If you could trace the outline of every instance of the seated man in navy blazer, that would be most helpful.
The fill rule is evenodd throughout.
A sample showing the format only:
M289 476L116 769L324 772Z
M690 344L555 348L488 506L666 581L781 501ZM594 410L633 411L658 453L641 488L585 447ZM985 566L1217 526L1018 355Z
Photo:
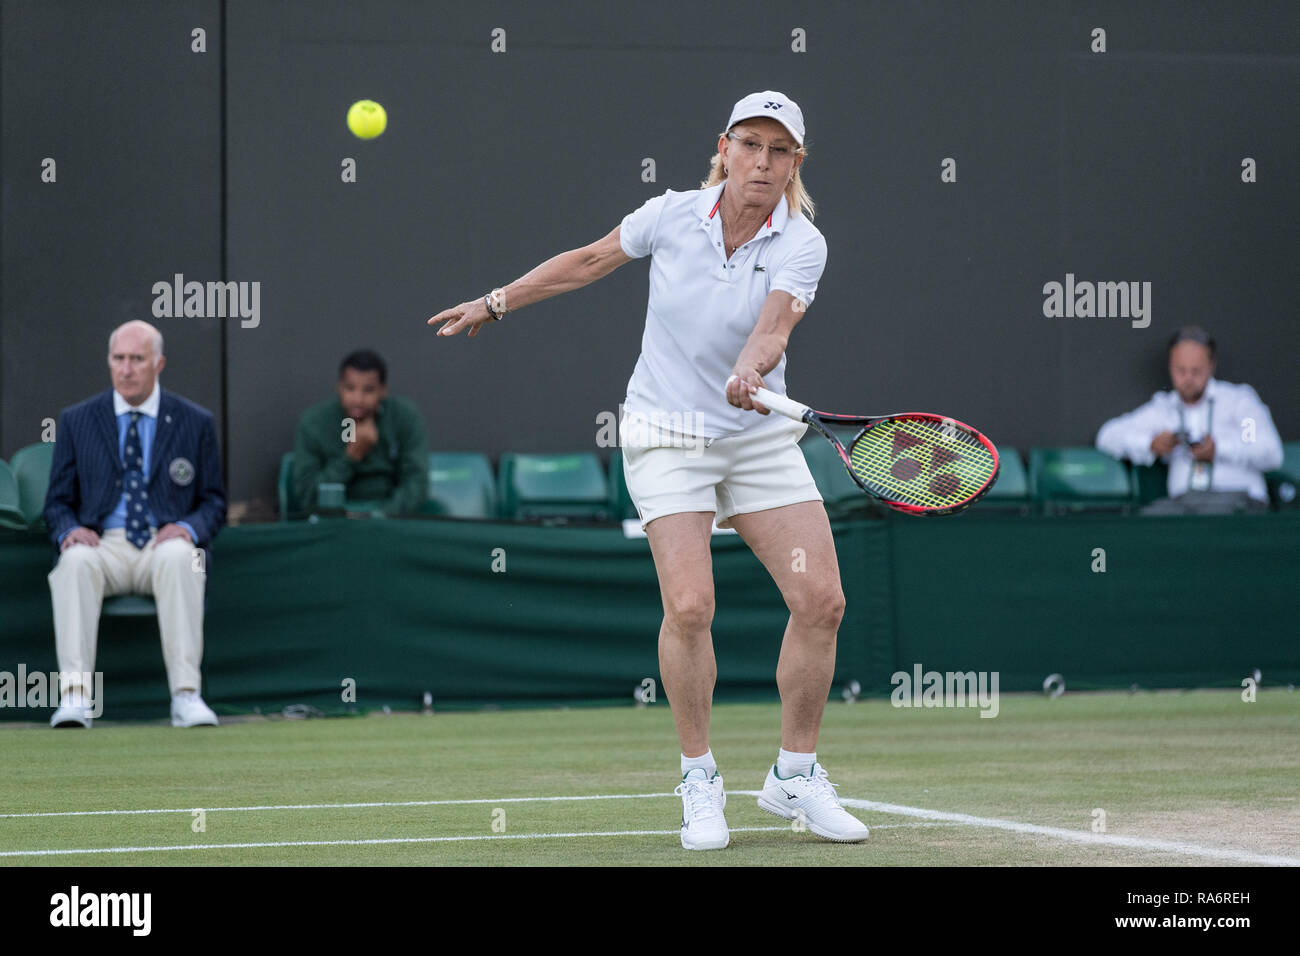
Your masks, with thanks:
M199 695L207 548L227 517L218 446L212 413L157 384L165 363L161 333L149 323L137 320L123 324L110 335L108 359L113 388L64 410L59 417L44 517L60 555L49 577L60 679L60 706L50 722L53 727L89 727L96 708L75 675L93 673L102 598L132 592L154 596L172 699L172 726L217 725L216 716Z

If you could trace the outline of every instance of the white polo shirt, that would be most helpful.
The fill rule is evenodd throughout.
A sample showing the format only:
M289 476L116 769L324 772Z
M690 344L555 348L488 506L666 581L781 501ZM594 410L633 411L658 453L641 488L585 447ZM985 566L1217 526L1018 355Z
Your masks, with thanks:
M820 231L803 215L790 216L784 196L753 238L726 259L719 206L725 182L706 189L683 192L671 190L649 200L621 222L620 239L623 252L633 259L651 255L649 294L641 353L628 384L624 412L656 421L685 422L684 433L707 438L754 433L789 423L775 413L765 416L729 405L724 394L724 384L756 324L762 304L771 291L780 289L811 305L826 261L827 245ZM764 379L767 389L785 395L785 355Z

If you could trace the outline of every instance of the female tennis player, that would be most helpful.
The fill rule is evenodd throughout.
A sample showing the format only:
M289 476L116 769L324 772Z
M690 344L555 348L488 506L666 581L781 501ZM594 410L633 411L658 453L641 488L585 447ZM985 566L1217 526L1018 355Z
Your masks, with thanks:
M815 208L800 178L806 154L800 106L780 92L762 91L736 102L700 190L671 191L649 200L600 241L558 255L501 289L443 311L428 320L445 337L467 330L471 338L507 312L589 284L635 258L651 256L650 289L641 354L628 385L621 430L627 486L646 529L659 580L664 614L658 643L662 683L672 710L681 746L682 847L715 850L729 845L723 783L708 741L716 666L710 629L715 606L710 547L711 525L734 528L771 574L791 611L775 673L782 702L781 746L758 800L759 807L836 842L867 840L868 828L842 808L814 750L833 675L837 630L845 607L835 549L824 505L797 443L808 425L772 415L750 395L759 386L784 395L785 350L792 331L812 301L826 261L826 241L810 221Z

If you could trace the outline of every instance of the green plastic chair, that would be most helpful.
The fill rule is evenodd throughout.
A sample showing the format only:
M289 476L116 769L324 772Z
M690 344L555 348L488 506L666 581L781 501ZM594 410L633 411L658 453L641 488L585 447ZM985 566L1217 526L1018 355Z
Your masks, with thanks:
M608 469L608 483L610 490L610 503L614 517L621 520L636 519L639 515L627 487L623 466L623 458L621 449L615 448L611 454Z
M293 451L282 454L277 484L278 500L281 522L289 522L297 512L297 507L293 489Z
M537 454L507 453L502 455L498 472L498 487L501 516L510 519L545 519L607 521L614 517L606 475L594 452L568 454Z
M810 431L803 438L800 445L810 472L822 496L829 517L836 518L876 511L879 507L870 496L866 495L849 475L834 447L820 435Z
M429 497L421 513L461 518L491 518L496 517L497 507L495 482L490 462L484 454L469 452L431 452L429 458Z
M1284 458L1282 471L1296 478L1300 478L1300 441L1283 442Z
M158 612L153 598L145 595L126 594L105 598L102 605L101 616L140 617L153 617Z
M11 466L0 459L0 527L22 530L28 528L28 523L20 505L19 487Z
M1094 448L1078 447L1032 449L1029 458L1029 484L1032 496L1048 513L1097 510L1126 512L1132 509L1133 493L1128 472L1121 462Z
M302 512L312 513L316 510L314 506L301 506L297 498L294 489L294 452L286 452L281 459L277 484L277 492L281 522L298 521L304 516ZM379 512L381 503L373 500L344 500L337 511L353 513Z
M27 446L17 451L10 462L19 489L19 506L29 528L44 528L45 524L42 515L49 483L55 444L42 442Z
M1277 509L1290 509L1300 507L1300 495L1296 494L1300 486L1300 442L1283 442L1284 459L1280 469L1264 474L1271 501Z
M1156 500L1168 496L1168 465L1158 460L1151 465L1146 466L1129 463L1130 475L1135 504L1140 508Z
M1021 456L1016 448L1008 446L998 446L999 468L998 476L993 485L981 500L971 507L972 513L978 510L995 511L1004 514L1013 510L1025 515L1034 509L1027 472Z

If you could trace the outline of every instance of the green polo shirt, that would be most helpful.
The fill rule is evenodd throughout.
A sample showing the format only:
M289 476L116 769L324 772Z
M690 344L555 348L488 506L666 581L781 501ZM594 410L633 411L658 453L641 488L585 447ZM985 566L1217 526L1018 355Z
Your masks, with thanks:
M347 416L339 399L335 397L310 408L301 416L295 435L293 467L293 491L299 517L316 509L318 485L323 482L344 483L346 500L372 502L387 515L416 514L428 498L429 452L422 418L412 402L391 395L380 401L375 414L379 440L364 459L356 461L347 456L342 423Z

